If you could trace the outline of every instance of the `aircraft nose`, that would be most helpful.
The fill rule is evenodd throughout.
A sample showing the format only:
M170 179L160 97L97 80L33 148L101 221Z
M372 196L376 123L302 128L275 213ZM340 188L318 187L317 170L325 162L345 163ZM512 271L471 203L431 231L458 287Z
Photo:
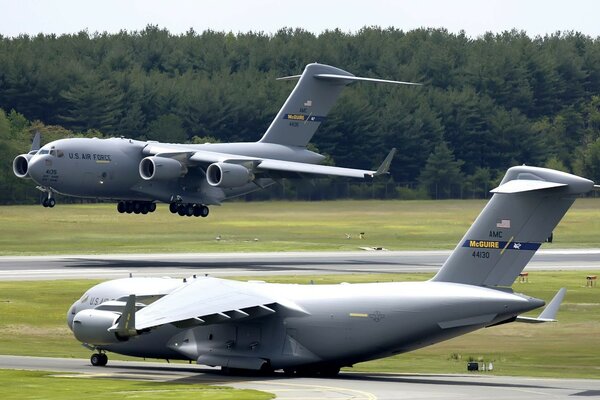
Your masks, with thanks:
M36 183L41 184L41 182L44 170L44 160L39 156L34 156L29 162L28 167L28 171L29 175Z
M72 303L74 304L70 307L68 312L67 313L67 324L71 330L72 332L73 330L73 322L74 318L77 313L76 303Z

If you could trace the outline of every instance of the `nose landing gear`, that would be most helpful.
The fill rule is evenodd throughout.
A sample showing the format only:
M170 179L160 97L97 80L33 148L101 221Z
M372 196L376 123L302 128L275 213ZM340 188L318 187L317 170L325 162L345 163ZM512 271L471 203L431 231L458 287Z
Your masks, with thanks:
M48 191L48 193L47 197L44 197L41 203L44 208L53 208L56 204L56 202L52 195L52 191Z

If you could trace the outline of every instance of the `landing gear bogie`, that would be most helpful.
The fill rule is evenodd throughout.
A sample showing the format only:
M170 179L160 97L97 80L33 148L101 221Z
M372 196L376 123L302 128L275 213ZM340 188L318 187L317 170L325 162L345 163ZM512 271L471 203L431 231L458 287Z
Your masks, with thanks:
M120 213L125 213L132 214L130 213L141 214L146 214L154 212L156 209L156 204L152 202L146 201L119 201L117 204L117 211Z
M171 213L189 217L193 216L196 217L207 217L209 213L209 209L206 205L190 203L178 203L174 202L169 204L169 209Z

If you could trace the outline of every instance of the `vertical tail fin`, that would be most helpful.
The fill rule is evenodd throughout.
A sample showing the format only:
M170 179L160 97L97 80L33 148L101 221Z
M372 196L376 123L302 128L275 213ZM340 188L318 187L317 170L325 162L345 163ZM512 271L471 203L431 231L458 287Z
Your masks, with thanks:
M282 107L259 142L305 147L308 143L335 103L345 86L356 81L363 81L400 84L419 85L414 83L357 77L347 71L334 67L316 63L307 65L302 75L280 78L284 80L300 78L298 82Z
M575 200L576 196L591 191L594 186L593 182L577 176L549 169L523 166L509 168L499 187L493 190L494 195L472 225L440 270L432 280L484 286L510 286L541 245L549 236Z

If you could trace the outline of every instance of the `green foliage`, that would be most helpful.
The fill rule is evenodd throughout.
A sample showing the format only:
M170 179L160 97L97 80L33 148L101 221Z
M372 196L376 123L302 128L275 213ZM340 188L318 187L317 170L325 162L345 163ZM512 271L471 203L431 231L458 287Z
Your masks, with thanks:
M456 160L453 153L448 147L445 141L436 146L434 150L430 155L419 179L421 183L422 187L426 188L430 196L435 199L442 199L451 197L452 195L457 196L456 190L462 189L462 182L464 178L460 170L464 161Z
M0 370L0 384L3 388L3 400L34 399L58 400L67 399L82 398L98 400L127 399L140 399L145 400L156 399L165 400L172 399L183 400L187 399L200 400L208 399L213 400L254 400L273 399L273 395L269 393L246 389L242 390L223 386L202 385L195 382L151 382L139 380L117 379L104 377L100 379L90 379L85 375L73 374L69 376L58 376L56 372L9 370Z
M183 127L181 118L173 114L161 115L157 120L151 123L148 128L148 139L168 143L181 143L187 141L187 137Z
M600 137L597 140L591 143L581 152L581 156L576 162L576 166L575 168L578 173L596 182L600 182Z

